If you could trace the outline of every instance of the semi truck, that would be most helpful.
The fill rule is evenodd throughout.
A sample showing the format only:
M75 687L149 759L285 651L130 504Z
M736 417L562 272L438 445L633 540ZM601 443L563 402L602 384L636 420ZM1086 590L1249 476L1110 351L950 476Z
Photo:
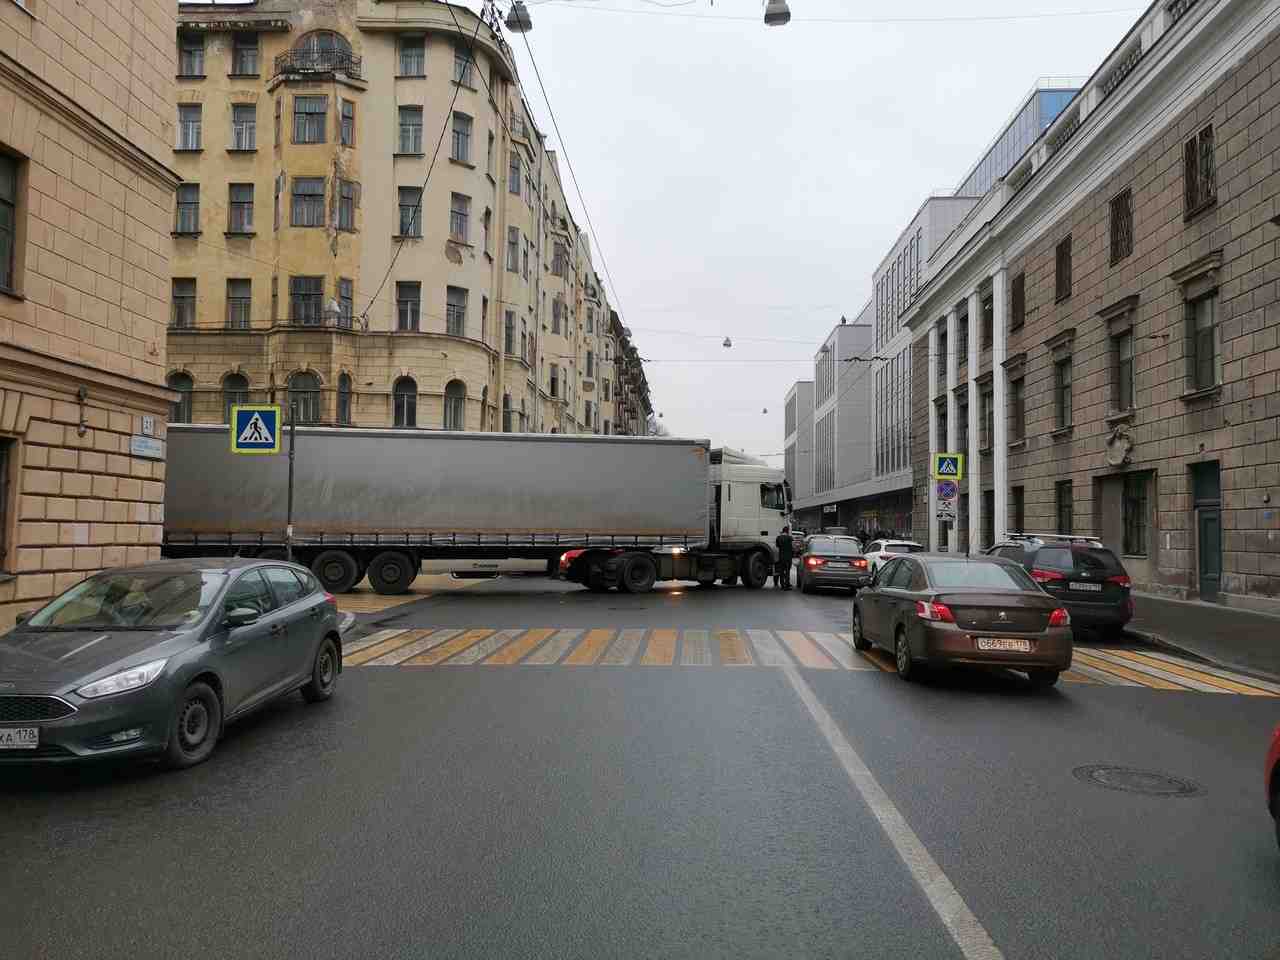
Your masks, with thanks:
M279 455L233 454L226 425L170 424L167 433L167 473L163 553L167 556L254 556L293 559L310 567L329 592L347 592L364 579L380 594L405 593L422 568L459 570L499 569L520 561L541 562L548 573L592 589L644 593L663 580L735 583L754 589L764 586L776 559L775 541L787 519L791 501L781 471L732 450L712 449L708 440L317 427L296 427L291 515L287 438Z

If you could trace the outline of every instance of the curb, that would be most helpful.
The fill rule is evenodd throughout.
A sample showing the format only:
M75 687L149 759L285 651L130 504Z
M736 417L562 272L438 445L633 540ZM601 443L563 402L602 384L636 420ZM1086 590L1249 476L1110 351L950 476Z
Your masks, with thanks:
M1125 636L1161 650L1237 673L1274 683L1280 683L1280 675L1249 666L1245 666L1218 658L1211 657L1154 633L1138 631L1126 626L1123 631Z

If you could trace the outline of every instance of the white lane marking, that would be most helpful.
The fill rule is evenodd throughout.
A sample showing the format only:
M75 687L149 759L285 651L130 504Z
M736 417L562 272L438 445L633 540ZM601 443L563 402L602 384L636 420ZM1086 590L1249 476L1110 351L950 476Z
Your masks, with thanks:
M382 641L406 632L406 629L385 629L369 635L357 641L342 644L344 657L374 645Z
M709 631L704 629L691 629L683 631L683 645L680 665L712 665L713 661L710 648Z
M538 665L549 665L556 664L580 636L585 632L581 629L563 629L554 634L551 639L540 647L532 654L523 660L523 664Z
M1139 673L1161 679L1202 692L1225 694L1234 692L1195 679L1184 677L1170 671L1164 670L1151 665L1126 659L1097 648L1086 651L1091 655L1109 663L1124 667Z
M468 665L475 664L507 644L525 632L524 628L501 630L445 662L445 665Z
M766 666L791 666L793 661L784 651L772 632L767 630L750 629L746 631L757 654L757 663Z
M835 754L850 780L870 809L914 879L965 958L969 960L1003 960L1003 955L926 848L817 698L795 667L785 667L783 672Z
M1137 687L1142 685L1134 681L1111 674L1086 664L1076 657L1071 664L1070 671L1078 673L1107 685L1115 685Z
M621 631L618 637L612 643L599 663L605 665L626 665L631 663L639 649L644 637L645 630L641 628L628 628Z
M388 666L397 665L419 654L436 647L461 633L461 629L448 629L446 630L437 630L428 635L367 662L364 666Z
M819 645L842 667L852 670L877 671L876 667L861 656L857 654L850 643L841 638L845 635L822 632L809 632L809 637Z
M1141 654L1172 664L1192 669L1223 679L1229 680L1280 695L1280 685L1240 673L1236 673L1229 670L1182 659L1165 653L1149 650L1141 650Z

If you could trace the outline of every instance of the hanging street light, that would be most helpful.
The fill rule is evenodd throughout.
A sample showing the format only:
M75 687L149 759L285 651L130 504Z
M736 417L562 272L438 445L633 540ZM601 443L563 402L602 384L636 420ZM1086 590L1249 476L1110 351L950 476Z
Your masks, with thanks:
M791 13L786 0L767 0L764 16L764 23L769 26L778 26L785 25L791 20Z
M509 12L505 20L505 26L510 32L522 34L532 30L532 22L529 12L523 0L514 0Z
M723 341L722 346L727 349L732 348L733 345L730 337L726 336Z

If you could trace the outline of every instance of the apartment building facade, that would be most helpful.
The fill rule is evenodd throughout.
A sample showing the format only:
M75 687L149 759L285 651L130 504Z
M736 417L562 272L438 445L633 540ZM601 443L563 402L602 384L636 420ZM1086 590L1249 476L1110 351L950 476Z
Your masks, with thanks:
M912 309L915 392L913 464L923 471L932 451L964 451L969 459L954 547L982 548L1014 529L1097 535L1121 555L1137 588L1168 595L1275 609L1280 590L1280 441L1276 435L1280 404L1280 260L1277 256L1280 181L1273 165L1280 142L1280 8L1261 0L1160 2L1149 8L1054 123L936 254L940 266ZM934 520L933 490L920 489L915 534L937 549L948 546L947 531Z
M158 558L163 514L166 341L171 208L178 177L171 167L174 10L171 3L143 0L123 6L104 4L80 5L73 20L63 16L58 5L0 1L0 631L11 627L16 617L103 567Z
M557 157L535 125L499 24L452 5L434 2L262 0L232 9L179 8L175 165L184 178L175 208L168 383L180 396L174 419L223 423L233 402L277 402L296 412L299 422L362 426L489 431L612 432L616 422L614 356L618 355L605 290L592 265L590 245L569 210Z
M814 451L813 438L814 380L796 381L787 393L784 403L784 475L794 501L810 501L814 494ZM820 513L812 511L796 511L793 521L804 530L815 529L820 523Z

